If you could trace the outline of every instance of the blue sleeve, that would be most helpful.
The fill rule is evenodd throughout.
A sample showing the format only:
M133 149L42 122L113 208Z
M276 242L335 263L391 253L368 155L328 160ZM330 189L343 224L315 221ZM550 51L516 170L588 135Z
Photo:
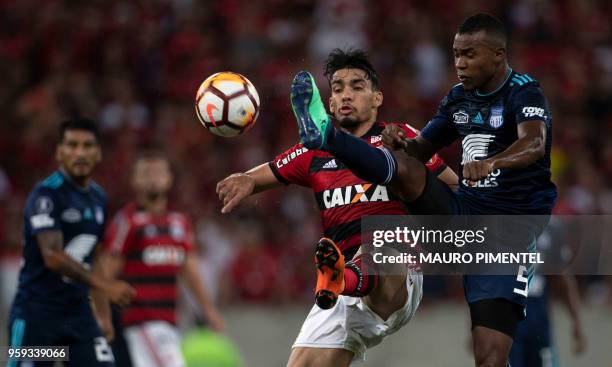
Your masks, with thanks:
M61 203L55 190L45 187L39 186L33 190L28 199L25 210L25 218L29 223L31 230L31 234L35 235L41 232L51 230L61 230L61 223L60 219L61 207Z
M548 103L541 89L535 85L527 85L519 90L513 95L512 113L514 114L517 125L525 121L539 120L547 123L551 118Z
M447 107L448 103L448 95L442 101L439 106L435 116L432 119L421 131L421 136L434 145L434 146L439 147L447 146L454 142L458 137L458 133L454 125Z

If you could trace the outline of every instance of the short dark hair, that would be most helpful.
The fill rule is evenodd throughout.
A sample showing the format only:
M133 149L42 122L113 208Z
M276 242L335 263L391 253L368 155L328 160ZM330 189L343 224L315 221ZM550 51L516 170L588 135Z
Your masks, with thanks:
M366 78L371 81L373 89L379 90L379 79L378 74L369 60L367 55L363 50L355 49L341 50L343 49L336 48L330 52L325 62L324 73L331 86L331 80L334 73L338 70L346 68L354 68L362 70L366 73Z
M502 41L505 46L507 42L507 32L502 22L496 17L487 13L479 13L466 18L459 27L457 31L458 34L472 34L480 31L484 31L488 34Z
M59 136L59 142L61 143L64 139L66 131L71 130L79 130L91 132L95 136L96 142L100 143L100 132L97 124L94 120L87 118L82 117L78 117L72 119L63 121L60 125Z

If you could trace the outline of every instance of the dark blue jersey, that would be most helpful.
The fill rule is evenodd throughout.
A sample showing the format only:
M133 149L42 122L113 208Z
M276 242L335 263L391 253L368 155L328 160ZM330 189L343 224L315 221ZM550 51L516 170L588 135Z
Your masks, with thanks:
M25 206L23 235L24 239L23 262L19 277L19 285L14 304L13 312L30 314L46 310L82 310L83 304L88 302L88 286L63 276L47 268L44 263L36 236L43 231L58 230L62 232L64 252L85 267L90 269L94 249L103 234L106 220L106 195L98 185L92 182L87 189L79 187L60 171L56 172L35 186L28 198Z
M487 94L482 94L475 90L465 91L462 84L455 85L441 103L435 116L421 132L423 137L438 147L446 146L460 138L462 143L462 166L470 161L486 159L504 151L518 139L517 125L525 121L538 120L546 123L547 135L545 153L544 157L527 167L519 169L498 169L472 187L462 179L458 193L464 199L482 208L483 214L549 214L556 200L556 189L550 178L550 154L552 138L552 119L547 100L537 82L527 75L512 71L502 85L496 90Z

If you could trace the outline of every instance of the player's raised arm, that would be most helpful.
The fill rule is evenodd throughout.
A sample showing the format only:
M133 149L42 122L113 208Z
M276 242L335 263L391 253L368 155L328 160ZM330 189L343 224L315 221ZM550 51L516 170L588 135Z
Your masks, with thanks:
M264 163L244 173L235 173L225 178L217 184L216 191L224 206L221 211L224 214L231 212L242 200L252 194L267 190L281 185L272 171L268 163Z
M123 305L128 304L134 295L134 289L126 283L121 281L108 280L96 274L91 273L80 264L65 253L63 247L63 236L61 231L57 230L39 232L36 236L45 266L51 270L79 282L87 284L91 287L105 292L113 302Z

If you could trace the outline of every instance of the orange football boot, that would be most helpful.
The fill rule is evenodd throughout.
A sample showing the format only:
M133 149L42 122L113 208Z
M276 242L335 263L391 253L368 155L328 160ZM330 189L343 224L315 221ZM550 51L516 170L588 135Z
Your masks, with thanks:
M338 297L344 289L345 285L344 276L345 260L343 254L334 242L330 239L326 238L321 238L316 246L315 259L315 263L317 270L317 280L315 296L315 303L322 309L331 309L336 303Z

